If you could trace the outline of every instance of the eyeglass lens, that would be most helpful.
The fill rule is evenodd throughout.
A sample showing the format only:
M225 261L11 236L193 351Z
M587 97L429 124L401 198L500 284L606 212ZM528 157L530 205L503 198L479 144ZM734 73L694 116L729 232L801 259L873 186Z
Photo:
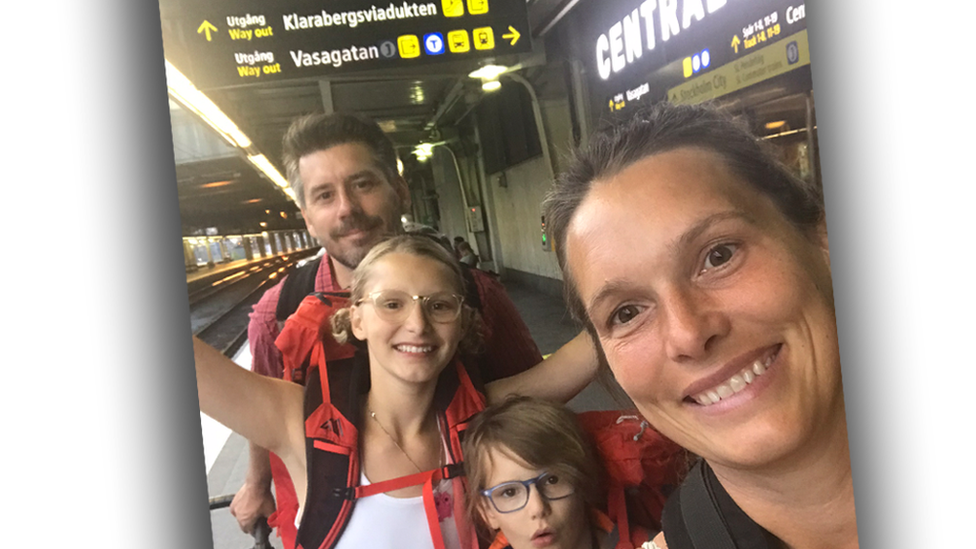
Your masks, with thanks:
M555 474L546 473L538 478L523 482L515 481L500 485L491 490L490 497L497 510L504 513L517 511L525 506L529 499L529 485L534 484L541 495L548 500L557 500L571 495L574 491L573 486L566 480Z
M441 323L451 322L458 318L461 307L461 299L457 296L448 292L443 292L426 296L411 296L405 292L394 290L386 290L370 295L378 314L391 321L401 321L406 318L412 301L419 301L430 320Z

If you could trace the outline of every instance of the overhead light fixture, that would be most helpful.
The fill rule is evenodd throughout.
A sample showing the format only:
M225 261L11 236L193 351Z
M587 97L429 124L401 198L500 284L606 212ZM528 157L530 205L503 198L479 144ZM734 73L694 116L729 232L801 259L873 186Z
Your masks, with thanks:
M496 79L494 80L487 80L483 81L482 85L482 89L489 92L498 90L501 86L501 82Z
M231 144L245 149L251 146L252 142L206 95L201 92L177 69L167 59L165 63L167 84L170 95L180 104L187 109L196 114L215 130Z
M496 80L498 76L508 71L508 67L490 64L481 67L473 72L469 73L469 77L484 80Z
M773 130L778 129L782 127L786 124L786 120L778 120L780 121L769 122L765 124L765 128L769 130Z
M267 159L262 153L258 155L249 155L247 159L258 168L262 172L274 183L284 190L290 190L290 187L287 181Z
M424 162L428 159L433 155L433 149L434 145L431 143L421 143L414 148L413 153L417 158L419 162Z

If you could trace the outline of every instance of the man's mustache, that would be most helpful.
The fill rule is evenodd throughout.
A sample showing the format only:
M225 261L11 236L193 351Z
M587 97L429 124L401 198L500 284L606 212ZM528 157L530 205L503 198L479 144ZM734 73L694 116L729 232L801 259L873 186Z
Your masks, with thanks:
M330 233L333 238L340 238L352 232L359 231L367 232L383 225L383 218L376 216L369 216L362 214L357 213L353 214Z

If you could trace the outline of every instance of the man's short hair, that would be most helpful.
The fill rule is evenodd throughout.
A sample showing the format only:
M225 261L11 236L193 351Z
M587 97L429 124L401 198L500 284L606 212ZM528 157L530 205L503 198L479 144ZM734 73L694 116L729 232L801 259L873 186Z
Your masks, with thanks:
M336 113L328 114L318 113L300 117L294 120L283 137L283 161L288 179L300 208L305 209L304 186L299 173L299 160L309 154L347 143L361 143L369 149L377 165L391 183L398 175L398 159L391 140L374 121L360 115L349 113Z

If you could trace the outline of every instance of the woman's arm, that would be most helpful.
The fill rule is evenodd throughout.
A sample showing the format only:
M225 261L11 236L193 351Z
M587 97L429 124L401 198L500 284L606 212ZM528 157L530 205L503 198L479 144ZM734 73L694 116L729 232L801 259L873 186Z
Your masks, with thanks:
M199 401L201 411L259 446L272 451L284 458L302 449L304 423L303 418L303 389L300 385L259 375L244 369L216 350L194 337L193 339Z
M599 363L594 345L588 333L583 331L542 362L520 374L497 380L486 385L486 395L489 403L499 402L509 395L516 394L535 397L565 403L577 394L596 377L599 367Z

